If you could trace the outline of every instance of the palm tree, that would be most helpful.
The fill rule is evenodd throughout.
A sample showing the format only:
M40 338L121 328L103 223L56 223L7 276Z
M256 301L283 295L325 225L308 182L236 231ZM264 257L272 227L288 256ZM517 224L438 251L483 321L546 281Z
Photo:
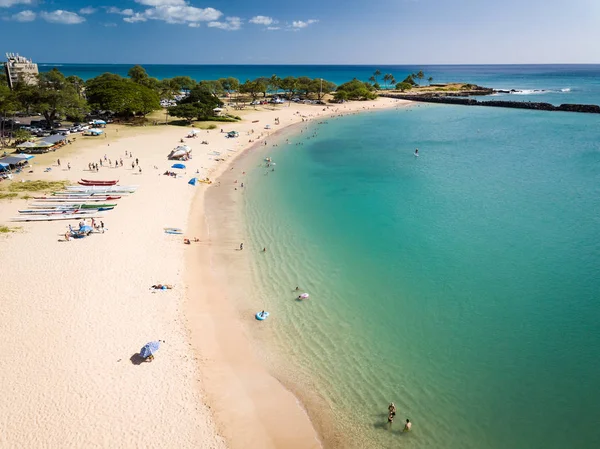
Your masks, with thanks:
M395 86L397 82L396 81L393 75L391 75L390 84L393 86Z
M422 80L424 78L424 74L422 70L421 70L417 73L416 77L420 80ZM419 84L420 86L420 81Z
M376 78L373 76L372 75L369 79L369 81L373 83L374 85L376 82Z
M381 72L378 68L374 73L375 82L376 84L378 82L377 78L379 77L377 76L381 76Z
M393 76L390 74L386 74L383 76L383 80L385 84L387 90L387 87L388 83Z
M428 77L428 82L430 86L433 80L433 77L429 76L431 77Z

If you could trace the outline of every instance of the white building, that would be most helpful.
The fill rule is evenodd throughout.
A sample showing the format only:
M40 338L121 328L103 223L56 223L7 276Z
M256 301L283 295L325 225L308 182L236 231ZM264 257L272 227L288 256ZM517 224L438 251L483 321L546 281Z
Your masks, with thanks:
M15 84L20 81L29 84L36 84L37 82L38 66L29 59L13 53L6 53L7 62L4 65L10 89L14 88Z

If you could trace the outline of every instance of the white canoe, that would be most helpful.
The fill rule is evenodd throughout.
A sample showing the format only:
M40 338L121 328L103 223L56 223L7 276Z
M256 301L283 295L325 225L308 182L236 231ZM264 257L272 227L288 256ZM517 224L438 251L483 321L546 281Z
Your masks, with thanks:
M84 215L86 216L69 214L70 215L55 214L57 215L24 215L19 217L15 217L11 218L11 221L25 222L30 221L45 221L68 220L81 220L85 218L103 218L103 215Z
M67 186L66 189L70 192L93 192L91 193L108 192L112 193L115 192L134 192L138 187L137 185L133 186L122 186L116 185L118 186Z

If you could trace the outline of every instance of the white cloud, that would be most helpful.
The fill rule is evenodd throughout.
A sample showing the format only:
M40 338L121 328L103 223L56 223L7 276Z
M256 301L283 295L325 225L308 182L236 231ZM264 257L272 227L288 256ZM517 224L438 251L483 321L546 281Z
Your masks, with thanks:
M115 23L103 23L101 24L105 27L117 27L117 24Z
M292 28L300 29L308 27L310 25L318 22L319 21L314 19L310 19L306 21L293 21L292 24Z
M207 26L221 29L231 31L238 30L241 28L242 22L239 17L227 17L224 22L215 21L209 22Z
M33 0L0 0L0 7L10 7L16 5L31 5L33 2Z
M136 13L129 17L125 17L123 20L126 22L130 23L143 22L147 21L147 18L142 15L144 14Z
M85 15L89 15L94 14L97 10L97 9L90 6L89 6L79 10L79 13Z
M181 6L186 5L186 1L184 0L135 0L135 2L141 4L141 5L157 7L166 6Z
M56 10L52 12L46 12L44 11L40 13L41 17L48 22L52 23L67 24L79 24L87 20L76 13L71 12L62 10Z
M274 26L270 26L265 29L270 30L279 30L282 28L278 26L272 27Z
M188 24L189 27L196 28L200 27L200 24L195 22L193 22Z
M29 10L25 10L11 16L11 20L13 20L19 22L30 22L35 20L36 16L36 15L33 11Z
M158 20L173 24L185 24L201 22L216 22L223 14L219 11L213 8L197 8L186 4L182 6L159 6L147 9L140 13L136 13L129 17L124 18L123 20L130 23L147 21L148 20ZM241 19L237 18L228 18L224 24L228 29L238 29L241 24ZM236 19L238 20L238 24L236 28ZM147 2L152 0L143 0Z
M267 26L278 23L277 22L277 20L276 20L271 17L258 15L253 17L249 20L250 23Z
M131 16L134 15L134 11L131 9L124 9L122 10L116 7L108 7L106 10L107 13L112 14L118 14L127 16Z

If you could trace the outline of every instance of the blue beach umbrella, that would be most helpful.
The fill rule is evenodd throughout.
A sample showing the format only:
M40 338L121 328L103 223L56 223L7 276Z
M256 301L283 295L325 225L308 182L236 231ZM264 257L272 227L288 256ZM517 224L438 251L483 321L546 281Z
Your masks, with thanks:
M171 168L180 169L184 169L187 167L183 164L177 163L178 164L173 164Z
M146 358L155 353L159 349L160 345L160 341L154 341L148 343L141 348L140 353L141 357Z
M93 228L91 226L85 225L81 227L80 226L79 231L84 232L89 232L93 231Z
M198 180L197 178L191 178L188 183L188 184L193 185L195 186Z

